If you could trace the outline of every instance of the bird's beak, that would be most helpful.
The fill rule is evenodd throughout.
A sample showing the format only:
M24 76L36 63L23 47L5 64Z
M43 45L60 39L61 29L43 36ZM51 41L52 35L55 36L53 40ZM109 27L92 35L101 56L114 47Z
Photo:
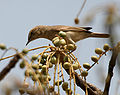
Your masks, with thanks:
M26 43L26 47L28 45L30 41L29 41Z

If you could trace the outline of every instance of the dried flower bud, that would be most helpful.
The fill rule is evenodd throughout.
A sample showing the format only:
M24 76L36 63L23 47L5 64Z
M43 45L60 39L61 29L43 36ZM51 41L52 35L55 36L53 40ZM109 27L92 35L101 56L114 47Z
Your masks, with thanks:
M96 63L97 61L98 63L98 59L99 60L97 56L93 56L92 55L91 60Z
M102 54L103 52L101 48L96 48L95 51L96 54Z

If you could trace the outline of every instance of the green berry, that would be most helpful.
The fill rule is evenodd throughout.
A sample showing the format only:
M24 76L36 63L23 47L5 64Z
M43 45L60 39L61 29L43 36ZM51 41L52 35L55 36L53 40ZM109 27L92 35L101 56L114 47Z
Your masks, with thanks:
M32 58L32 60L36 60L38 57L38 55L33 55Z
M63 62L67 62L68 60L68 56L65 56L63 60L65 61Z
M51 77L48 75L47 77L50 82L51 78Z
M37 69L39 69L39 65L34 63L33 65L32 63L32 68L36 70Z
M68 82L63 82L62 87L62 88L65 92L68 88Z
M101 48L96 48L95 51L96 54L102 54L103 52Z
M23 88L28 88L29 87L29 83L25 82L23 85Z
M52 39L52 43L53 42L58 39L60 38L58 37L56 37Z
M25 93L25 92L24 88L19 88L19 92L21 95Z
M50 61L49 66L50 69L51 67L52 69L53 65Z
M32 78L33 81L37 81L38 77L37 75L33 75Z
M59 34L59 36L64 37L66 37L66 33L62 31L60 31Z
M106 51L110 49L109 45L108 44L104 44L103 49Z
M75 50L76 48L77 47L73 44L68 44L67 47L68 50Z
M65 62L63 65L64 69L68 69L72 66L71 65L69 62Z
M43 71L47 71L47 66L45 65L43 65L42 68Z
M65 44L66 46L66 41L64 39L60 39L59 44L64 46Z
M41 68L42 70L42 64L38 64L40 70Z
M55 56L53 56L50 61L52 64L56 64L57 62L57 60Z
M88 71L82 71L81 74L81 76L86 77L88 75Z
M44 53L42 56L43 59L46 59L48 56L49 55Z
M53 86L49 86L49 91L50 93L54 91L54 87Z
M0 49L5 50L6 49L6 45L2 43L0 43Z
M58 86L58 82L60 86L62 82L62 80L57 80L55 83L56 86Z
M30 51L26 48L24 48L22 51L23 54L26 54Z
M84 68L89 69L91 67L89 63L84 63L83 66Z
M61 40L57 39L52 43L56 46L59 46L60 45L60 41Z
M74 70L77 70L79 68L78 64L74 64L72 65Z
M99 58L97 56L93 56L92 55L91 60L96 63L97 61L98 63Z
M25 66L25 61L22 61L20 64L20 68L23 69Z

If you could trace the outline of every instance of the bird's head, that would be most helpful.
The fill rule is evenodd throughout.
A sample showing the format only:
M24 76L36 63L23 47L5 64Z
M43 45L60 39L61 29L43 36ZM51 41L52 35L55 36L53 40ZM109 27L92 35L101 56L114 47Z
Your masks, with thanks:
M25 44L27 45L32 41L38 38L43 38L44 37L44 33L41 32L43 32L42 27L38 26L34 27L36 28L31 29L28 35L28 42Z

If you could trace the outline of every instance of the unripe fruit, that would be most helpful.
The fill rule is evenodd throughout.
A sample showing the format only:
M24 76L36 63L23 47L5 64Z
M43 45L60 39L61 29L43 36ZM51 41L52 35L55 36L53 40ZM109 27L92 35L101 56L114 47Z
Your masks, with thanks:
M60 45L60 41L61 40L57 39L52 43L56 46L59 46Z
M68 50L75 50L76 48L77 47L73 44L68 44L67 47Z
M51 80L51 76L48 75L47 77L49 81Z
M30 69L26 69L25 74L25 76L32 76L33 75L33 71Z
M24 88L19 88L19 92L21 95L25 93L25 92Z
M68 56L65 56L64 58L64 62L67 62L68 60Z
M47 70L47 66L45 65L43 65L42 68L43 71L46 71Z
M63 82L62 87L62 88L65 92L68 88L68 82Z
M58 82L60 86L62 82L62 80L57 80L55 83L56 86L58 86Z
M30 51L26 48L24 48L22 51L23 54L26 54Z
M49 68L52 68L53 66L53 64L51 63L49 63Z
M23 88L28 88L29 87L29 83L25 82L23 85Z
M67 95L72 95L72 89L71 91L69 87L66 91Z
M81 76L86 77L88 75L88 71L82 71L81 74Z
M39 65L34 63L33 65L32 63L32 68L36 70L37 69L39 69Z
M79 19L77 18L74 19L75 24L79 24Z
M108 44L104 44L103 49L106 51L110 49L109 45Z
M53 56L50 61L52 64L56 64L57 60L55 56Z
M83 66L84 68L89 69L91 67L89 63L84 63Z
M60 39L59 44L64 46L65 44L66 46L66 41L64 39Z
M22 70L25 66L25 62L23 60L20 64L20 68L22 68Z
M102 54L103 52L101 48L96 48L95 51L96 54Z
M91 60L96 63L97 61L98 63L99 58L97 56L93 56L92 55Z
M60 31L59 34L59 36L64 37L66 37L66 33L62 31Z
M6 45L2 43L0 43L0 49L5 50L6 49Z
M42 64L38 64L40 70L41 68L42 70Z
M33 81L37 81L38 77L37 75L33 75L32 78Z
M74 64L72 65L74 70L77 70L79 68L78 64Z
M49 86L49 91L50 93L54 91L54 87L53 86Z
M56 37L52 39L52 43L53 42L58 39L60 38L58 37Z
M38 55L33 55L32 58L32 60L36 60L38 57Z
M49 55L44 53L42 56L43 59L46 59L48 56Z
M42 58L40 62L40 63L44 65L46 61Z
M72 66L71 65L69 62L65 62L63 65L64 69L68 69Z

